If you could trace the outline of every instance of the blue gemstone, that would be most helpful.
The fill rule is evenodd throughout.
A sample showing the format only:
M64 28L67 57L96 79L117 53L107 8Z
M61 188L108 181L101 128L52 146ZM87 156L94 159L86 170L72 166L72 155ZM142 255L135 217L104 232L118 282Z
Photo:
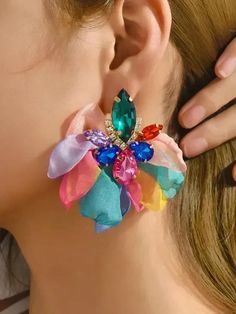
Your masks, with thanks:
M154 150L151 146L151 145L145 142L135 142L130 144L130 148L134 155L137 161L143 162L151 160L154 154Z
M109 146L101 148L95 152L95 158L97 161L101 166L105 166L112 165L116 159L118 154L119 154L121 150L118 146L115 145L111 147Z

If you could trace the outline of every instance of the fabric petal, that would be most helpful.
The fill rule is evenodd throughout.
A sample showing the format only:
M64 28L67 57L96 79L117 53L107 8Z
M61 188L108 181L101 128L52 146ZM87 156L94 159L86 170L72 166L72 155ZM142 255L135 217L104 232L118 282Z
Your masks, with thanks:
M105 131L104 123L105 119L105 116L101 109L99 105L95 103L92 103L87 105L77 112L68 129L67 134L67 135L76 134L82 134L85 130L90 129L98 129L102 131Z
M123 216L125 216L125 215L129 210L131 206L131 201L127 192L127 190L125 186L122 186L121 188L120 197L121 211Z
M168 168L173 170L174 171L186 172L187 168L186 164L183 159L183 153L182 151L174 140L174 139L170 137L166 134L164 133L160 133L156 139L152 141L151 142L152 145L154 149L155 153L153 157L149 162L151 164Z
M140 184L135 180L133 180L130 184L126 186L128 195L132 202L137 212L140 212L144 210L144 206L141 202L142 198L142 192Z
M60 198L65 207L69 209L72 206L73 202L78 200L82 197L87 194L92 187L96 181L101 171L97 163L93 157L91 150L86 155L80 162L79 164L72 169L69 173L65 174L62 180L60 188Z
M155 211L159 211L164 209L167 204L167 198L164 193L159 184L153 176L146 172L140 169L137 177L137 181L140 183L142 190L142 202L147 209Z
M106 225L102 225L97 223L95 223L95 227L96 233L102 233L117 226L117 225L110 226Z
M89 141L87 141L83 135L69 135L62 141L58 144L52 153L49 163L48 176L49 178L54 179L59 177L63 175L71 170L81 161L88 151L96 148L96 146Z
M96 182L92 188L85 196L81 198L80 203L80 210L81 214L85 217L90 218L100 225L114 226L118 224L122 221L122 215L120 203L120 186L115 181L112 176L112 168L108 167L103 169L100 174Z
M169 199L174 198L183 185L185 178L182 172L177 172L165 167L159 166L155 166L151 164L147 163L141 163L143 164L139 164L140 169L152 176L159 184L165 195L167 199Z
M128 212L131 206L131 202L129 197L127 193L126 187L125 186L121 186L120 191L120 203L122 215L123 217ZM103 225L96 223L95 225L96 233L101 233L106 231L117 226L117 225L110 226L108 225Z

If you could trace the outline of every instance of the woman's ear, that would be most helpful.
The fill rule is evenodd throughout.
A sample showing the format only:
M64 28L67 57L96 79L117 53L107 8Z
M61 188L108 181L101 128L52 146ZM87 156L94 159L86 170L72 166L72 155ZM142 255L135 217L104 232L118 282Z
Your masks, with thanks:
M116 39L114 50L114 57L104 81L103 108L105 112L109 112L111 101L123 87L128 91L132 98L134 98L142 86L156 68L161 61L164 54L167 48L169 40L171 25L171 13L168 0L117 0L109 20Z

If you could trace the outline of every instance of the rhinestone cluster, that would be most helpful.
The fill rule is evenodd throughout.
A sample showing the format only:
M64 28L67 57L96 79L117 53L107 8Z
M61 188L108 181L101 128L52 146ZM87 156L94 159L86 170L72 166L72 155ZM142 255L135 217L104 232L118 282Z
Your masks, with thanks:
M153 158L154 152L152 145L146 142L158 136L163 127L162 125L151 125L141 130L142 119L137 117L136 116L136 110L133 101L129 95L125 90L121 90L114 100L111 117L105 120L106 134L98 130L89 130L84 132L86 139L94 143L99 148L94 150L93 155L101 167L113 166L113 177L118 183L126 185L136 178L138 167L138 162L146 162Z

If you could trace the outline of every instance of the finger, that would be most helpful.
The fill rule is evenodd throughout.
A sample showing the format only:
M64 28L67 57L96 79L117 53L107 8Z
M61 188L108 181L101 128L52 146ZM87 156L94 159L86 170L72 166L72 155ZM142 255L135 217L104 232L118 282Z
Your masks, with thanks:
M235 181L236 183L236 163L233 168L233 178Z
M236 84L236 71L233 75L223 80L216 79L198 93L180 110L179 117L179 121L181 125L185 128L189 129L194 127L204 120L209 116L217 111L226 104L233 100L236 96L236 92L235 88Z
M189 158L194 157L211 149L216 147L229 140L236 137L236 128L235 124L236 118L236 106L234 105L227 110L213 118L209 120L186 135L183 139L180 145L183 151L185 156Z
M216 65L215 70L216 75L220 78L224 78L228 77L233 74L236 70L236 37L228 46L225 50L221 57L219 59Z

